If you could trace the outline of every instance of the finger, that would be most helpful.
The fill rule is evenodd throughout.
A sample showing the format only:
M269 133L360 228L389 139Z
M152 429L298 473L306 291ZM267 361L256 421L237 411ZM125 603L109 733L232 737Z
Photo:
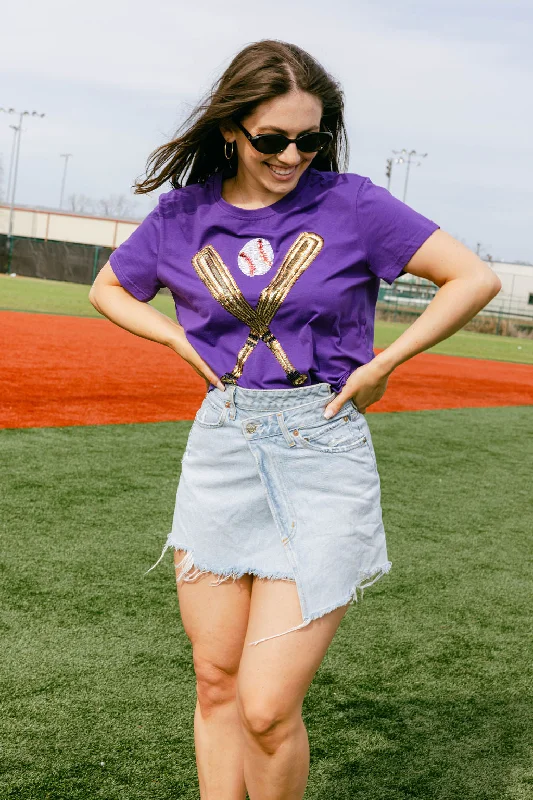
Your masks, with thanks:
M202 358L201 358L191 345L186 349L190 351L188 358L184 353L182 355L199 375L207 381L207 390L210 384L216 385L221 391L225 391L225 386L216 374Z
M225 391L225 385L220 379L207 365L204 371L204 376L207 381L212 384L216 386L222 391Z
M350 391L343 390L331 401L328 403L324 412L324 417L328 419L334 416L340 409L351 397Z
M221 391L225 391L225 384L221 382L218 376L206 365L203 371L199 369L195 368L198 374L205 380L206 384L206 388L208 391L210 383L218 387Z

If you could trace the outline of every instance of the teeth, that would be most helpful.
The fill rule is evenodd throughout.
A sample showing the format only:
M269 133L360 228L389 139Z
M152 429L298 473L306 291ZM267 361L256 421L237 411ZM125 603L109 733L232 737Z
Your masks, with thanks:
M283 175L287 175L293 172L295 168L286 170L282 170L278 168L272 167L274 166L269 165L270 169L277 174Z

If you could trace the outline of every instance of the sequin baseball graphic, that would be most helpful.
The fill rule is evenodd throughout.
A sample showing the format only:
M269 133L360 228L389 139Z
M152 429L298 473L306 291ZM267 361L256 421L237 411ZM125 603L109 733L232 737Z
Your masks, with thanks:
M238 257L238 265L241 271L246 275L251 277L264 274L270 270L272 266L274 258L273 250L269 241L263 238L256 238L247 242L240 251Z
M324 246L324 240L320 235L312 232L302 232L290 247L276 273L267 286L263 288L255 309L247 302L230 271L215 248L209 244L196 253L192 260L192 264L196 272L215 300L234 316L249 326L250 330L246 341L238 353L236 363L232 370L221 376L221 382L235 384L242 373L245 362L260 340L263 341L271 351L285 372L288 379L293 386L301 386L307 381L308 375L295 368L278 340L269 329L270 323L292 287L300 276L311 264Z

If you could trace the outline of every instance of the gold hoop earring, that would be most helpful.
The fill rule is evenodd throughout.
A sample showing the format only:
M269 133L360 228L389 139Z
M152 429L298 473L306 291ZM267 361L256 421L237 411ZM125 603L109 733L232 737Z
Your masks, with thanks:
M233 140L231 143L226 141L224 145L224 154L227 160L231 160L232 157L234 153L234 146L235 144ZM227 147L228 144L231 144L231 152L228 156Z

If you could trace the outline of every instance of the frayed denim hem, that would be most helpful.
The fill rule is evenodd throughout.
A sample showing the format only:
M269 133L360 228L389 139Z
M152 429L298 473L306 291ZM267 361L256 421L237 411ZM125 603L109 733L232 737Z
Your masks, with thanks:
M194 558L193 551L183 545L172 544L167 540L158 561L143 574L147 574L160 563L164 556L167 549L172 546L176 550L183 550L187 552L184 557L176 566L176 582L184 581L191 582L203 574L212 573L217 576L217 580L210 583L211 586L217 586L230 578L234 581L246 574L251 574L259 578L284 580L295 582L294 577L281 572L266 572L246 567L230 567L221 570L205 563L200 563ZM194 571L188 574L193 567Z
M305 627L315 620L320 618L342 606L357 603L357 589L361 594L361 601L363 598L364 589L372 585L381 577L389 572L392 566L392 562L388 561L376 570L366 571L359 576L358 580L350 592L347 598L331 606L309 615L302 623L284 632L261 638L261 639L247 643L250 645L255 645L267 640L278 637ZM368 578L372 579L366 582Z
M279 573L267 573L247 568L231 568L224 570L218 570L207 565L196 562L193 553L188 547L169 543L170 534L158 560L143 574L146 574L156 567L162 560L168 548L172 546L176 550L185 550L185 555L176 566L176 582L184 581L191 582L195 580L202 574L211 573L217 576L217 580L210 583L211 586L217 586L231 578L235 580L246 574L252 574L260 578L288 580L295 583L295 578ZM356 582L346 598L328 607L311 614L299 624L283 632L264 637L248 643L249 647L303 628L316 619L320 618L342 606L358 602L357 591L359 590L362 601L364 594L364 589L369 587L391 570L392 563L388 561L376 569L364 571L360 574Z

